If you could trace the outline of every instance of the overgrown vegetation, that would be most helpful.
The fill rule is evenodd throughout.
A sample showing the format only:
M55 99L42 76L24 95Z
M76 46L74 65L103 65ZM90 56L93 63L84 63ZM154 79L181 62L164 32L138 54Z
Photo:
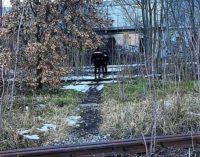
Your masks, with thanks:
M103 95L104 99L111 98L115 99L115 100L120 102L124 102L124 100L129 101L134 100L142 97L140 96L145 93L146 83L144 80L140 80L142 81L131 82L133 83L128 83L114 84L108 85L105 87Z
M95 3L92 1L57 0L53 1L29 0L20 1L15 0L10 1L12 6L9 12L1 18L0 41L0 130L0 150L24 147L38 146L57 139L67 136L68 129L64 120L72 112L74 108L80 101L80 99L83 95L79 93L70 91L58 91L54 88L60 88L60 77L65 74L71 73L75 69L79 69L81 62L79 58L82 54L97 48L101 42L101 37L94 32L93 28L100 26L106 26L107 22L100 17L95 7ZM49 133L39 134L41 140L26 140L17 134L18 129L29 130L29 134L38 133L38 129L45 123L51 123L57 125L56 129L51 130ZM52 88L57 92L53 92L48 89Z
M105 28L105 32L109 31L108 24L113 29L119 18L126 18L134 32L121 34L123 39L117 35L108 37L105 46L112 64L127 63L132 64L136 62L144 66L124 71L121 75L121 81L125 81L127 75L133 77L141 75L143 79L131 82L107 86L103 94L104 99L102 112L103 116L103 123L100 130L106 134L110 133L115 138L146 135L154 137L158 134L168 134L193 132L199 130L200 116L199 111L200 88L199 35L199 17L200 3L196 0L172 0L168 1L146 0L127 1L121 0L114 0L103 9L97 8L96 1L72 0L51 0L47 1L37 0L12 0L12 10L1 19L0 40L0 138L1 150L14 148L38 146L58 141L67 136L69 129L65 123L65 118L72 113L75 106L80 102L81 94L76 92L66 91L50 92L49 90L42 92L47 84L47 89L52 86L58 87L60 83L60 76L76 70L77 75L82 63L90 61L88 52L92 51L102 44L100 36L94 32L94 28ZM42 140L27 140L20 134L18 129L28 130L29 134L37 133ZM108 11L115 7L122 8L124 17L120 15L112 19ZM44 123L50 123L58 126L43 133L37 131ZM28 87L32 94L18 94L19 90L25 91ZM136 48L134 54L125 49L131 46ZM104 20L99 13L101 9L107 16ZM160 82L151 78L162 77ZM191 79L196 79L199 81L187 81ZM119 41L123 41L123 45L119 45ZM118 46L121 52L117 52Z
M0 150L4 150L18 148L32 147L44 145L48 144L48 143L61 141L63 139L69 134L70 129L65 119L74 112L74 108L78 105L84 96L82 93L70 90L66 91L60 90L55 91L57 92L47 91L45 93L41 92L40 94L34 95L27 94L23 96L16 96L16 102L13 108L13 118L11 124L9 121L9 115L5 114L3 125L3 130L0 134L0 141L2 141L1 145ZM37 134L41 138L38 140L29 140L23 137L19 132L24 130L29 130L28 135L32 135ZM44 125L42 124L52 124L56 126L56 128L52 128L46 131L42 132L37 129L40 128Z
M187 81L180 83L172 82L168 82L164 83L164 85L162 81L154 81L150 87L145 80L139 80L124 85L120 84L111 85L107 86L104 92L104 98L102 114L103 114L103 123L101 127L101 132L109 133L115 138L129 137L134 136L151 135L153 125L152 114L155 114L156 120L156 134L166 134L185 133L198 131L200 127L200 115L199 102L197 88L197 81ZM152 86L155 87L155 93L151 93ZM154 104L156 109L155 113L153 112L152 107ZM156 105L155 103L153 95L156 94ZM125 91L122 95L121 91ZM119 89L123 86L124 89Z

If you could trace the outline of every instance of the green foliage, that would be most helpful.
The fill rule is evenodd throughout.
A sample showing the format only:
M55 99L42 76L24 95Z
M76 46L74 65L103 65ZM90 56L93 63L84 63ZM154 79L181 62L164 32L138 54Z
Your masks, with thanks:
M105 99L110 98L112 98L118 101L124 101L124 98L127 102L128 101L134 100L140 98L145 92L146 87L147 89L147 82L146 84L145 80L139 80L137 81L136 81L128 83L117 84L107 85L104 90L103 95Z
M126 85L125 93L129 93L135 95L139 95L143 93L144 93L144 89L148 86L147 85L145 81L137 81Z
M64 105L71 106L72 106L78 103L81 99L81 98L83 95L82 93L71 90L67 90L69 91L64 91L60 93L59 93L56 95L52 95L52 96L49 102L51 104L58 105L59 107L63 107Z
M30 106L36 104L42 104L57 105L61 107L61 106L68 105L68 106L71 105L71 106L76 104L80 102L82 97L85 95L83 93L71 90L67 90L67 91L55 89L56 90L44 91L39 91L41 92L36 95L32 94L30 94L23 96L19 96L16 100L15 108L18 108L23 105L22 104Z
M109 84L111 85L106 85L103 91L103 96L104 98L108 98L111 97L109 98L113 97L117 99L119 93L118 90L119 90L118 87L120 85L116 84Z
M107 99L112 98L118 101L120 101L124 102L125 101L123 100L128 101L138 100L144 97L147 93L149 94L153 92L158 93L156 94L160 97L165 97L167 94L176 92L183 93L193 92L197 87L197 82L192 80L186 81L180 82L182 83L172 82L165 82L163 85L163 82L159 80L154 80L149 84L146 79L145 81L144 79L142 80L136 80L128 83L107 85L104 90L103 95L104 99Z
M188 80L188 81L181 82L180 87L181 88L184 90L188 90L191 91L195 89L197 85L197 81L192 80Z
M160 85L161 83L160 87L156 88L156 91L159 97L164 97L168 94L171 93L175 93L184 94L192 92L197 91L197 81L189 80L188 81L184 81L179 83L177 82L167 82L163 85L161 82Z

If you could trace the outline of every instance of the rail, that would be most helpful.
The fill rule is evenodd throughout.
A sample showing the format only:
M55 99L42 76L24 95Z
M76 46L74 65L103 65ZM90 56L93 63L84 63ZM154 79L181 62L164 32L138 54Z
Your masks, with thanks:
M0 157L28 157L32 156L37 157L75 157L104 156L112 156L117 154L130 153L145 153L145 142L148 148L149 147L151 142L152 142L152 138L150 137L146 137L144 138L138 138L126 140L121 140L105 142L94 143L84 144L69 145L65 145L46 147L35 148L19 149L7 151L0 152ZM164 148L171 147L171 146L179 148L185 148L194 147L198 144L200 144L200 134L195 134L193 135L178 135L160 136L156 137L156 146L161 146Z

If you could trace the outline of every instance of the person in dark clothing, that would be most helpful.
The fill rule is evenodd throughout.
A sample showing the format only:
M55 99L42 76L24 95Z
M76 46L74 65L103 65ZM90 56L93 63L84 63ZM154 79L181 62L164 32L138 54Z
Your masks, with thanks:
M95 68L95 80L97 77L97 71L98 73L98 78L100 78L100 71L102 67L103 55L103 53L99 51L99 49L96 50L98 51L95 51L92 55L91 62L94 64Z
M102 66L102 70L103 74L107 75L107 66L109 61L109 57L108 56L104 51L103 55Z

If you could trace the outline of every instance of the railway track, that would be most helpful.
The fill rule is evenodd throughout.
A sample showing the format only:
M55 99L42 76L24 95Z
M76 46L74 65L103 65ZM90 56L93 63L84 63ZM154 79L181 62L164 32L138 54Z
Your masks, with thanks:
M82 157L99 156L97 157L106 156L112 156L127 153L145 153L146 149L145 148L145 142L147 147L149 147L152 141L152 137L147 137L143 138L138 138L126 140L120 140L107 142L95 143L76 145L64 145L58 146L44 147L36 148L20 149L8 151L0 152L0 157L29 157L31 156L38 157ZM172 147L172 146L176 148L188 148L197 146L197 144L200 144L200 134L194 134L192 135L178 135L160 136L156 137L156 146L159 146L163 148Z

